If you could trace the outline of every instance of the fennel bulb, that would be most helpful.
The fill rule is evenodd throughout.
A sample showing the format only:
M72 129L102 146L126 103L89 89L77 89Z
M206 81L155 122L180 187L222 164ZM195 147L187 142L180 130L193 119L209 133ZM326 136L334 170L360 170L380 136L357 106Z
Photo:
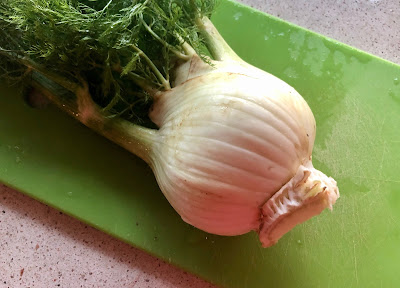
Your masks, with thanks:
M0 55L5 67L16 67L21 81L30 80L29 84L69 114L90 128L140 157L150 165L162 192L184 221L202 230L219 235L238 235L256 230L264 248L273 245L290 229L333 205L340 195L335 181L312 167L311 158L316 130L315 118L305 100L291 87L280 79L245 62L229 47L208 18L213 8L212 1L87 1L6 0L0 7L0 26L5 40L0 42ZM69 42L58 42L56 33L61 33ZM206 46L212 57L201 54L202 45ZM42 34L41 29L46 30L51 37Z

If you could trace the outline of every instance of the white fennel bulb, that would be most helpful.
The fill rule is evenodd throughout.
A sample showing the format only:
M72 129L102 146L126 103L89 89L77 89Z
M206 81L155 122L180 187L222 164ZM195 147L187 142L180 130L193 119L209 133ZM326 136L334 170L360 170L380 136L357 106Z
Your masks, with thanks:
M214 63L213 67L203 63L199 58L193 57L191 64L184 67L184 71L180 71L179 83L170 91L162 93L157 97L150 117L160 127L152 144L152 153L150 162L162 191L171 204L186 222L207 232L222 235L239 235L254 230L259 232L261 241L264 246L270 246L295 225L321 212L324 208L332 206L339 195L335 181L313 168L311 164L311 155L315 137L315 122L313 114L304 99L291 87L280 79L238 60L228 60L223 63Z

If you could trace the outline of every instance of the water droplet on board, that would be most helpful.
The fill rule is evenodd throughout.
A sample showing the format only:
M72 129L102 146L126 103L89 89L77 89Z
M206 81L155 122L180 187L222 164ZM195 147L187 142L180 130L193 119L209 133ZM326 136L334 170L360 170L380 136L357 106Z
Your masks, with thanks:
M15 158L16 163L21 163L22 160L21 159L19 156L16 156L16 160Z
M73 192L69 191L68 193L67 191L67 196L70 197L73 195Z
M400 83L400 79L397 77L395 78L394 79L394 84L397 85Z
M302 245L303 244L301 240L299 240L301 239L297 240L297 244L300 245Z
M238 12L233 15L233 16L236 21L238 21L241 17L243 14L240 12Z
M283 73L285 73L283 74L290 78L297 78L298 76L298 74L296 70L294 69L296 68L290 67L289 67L285 69Z

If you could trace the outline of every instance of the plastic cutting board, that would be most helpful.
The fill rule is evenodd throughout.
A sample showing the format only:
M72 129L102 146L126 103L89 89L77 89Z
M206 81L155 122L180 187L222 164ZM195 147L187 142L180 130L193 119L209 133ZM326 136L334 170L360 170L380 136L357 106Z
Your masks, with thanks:
M0 85L0 181L120 239L221 286L234 288L281 287L399 287L400 283L400 140L400 67L332 40L230 1L222 1L212 19L221 33L242 58L247 61L281 78L297 89L309 103L317 119L317 137L313 156L315 166L338 181L341 196L332 212L325 211L319 216L297 227L281 239L277 245L267 249L261 248L254 233L236 237L220 237L202 232L184 223L167 202L159 190L150 169L139 159L97 135L54 108L40 110L28 108L13 88Z

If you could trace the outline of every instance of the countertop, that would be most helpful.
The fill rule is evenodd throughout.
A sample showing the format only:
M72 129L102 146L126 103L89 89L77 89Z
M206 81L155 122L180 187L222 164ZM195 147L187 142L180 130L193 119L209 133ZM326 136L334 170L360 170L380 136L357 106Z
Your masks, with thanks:
M143 288L147 287L170 288L210 288L215 286L128 245L32 199L18 192L0 184L0 287L118 287ZM400 64L400 20L399 0L300 0L296 1L284 0L240 0L244 3L288 21L304 27L396 63Z

